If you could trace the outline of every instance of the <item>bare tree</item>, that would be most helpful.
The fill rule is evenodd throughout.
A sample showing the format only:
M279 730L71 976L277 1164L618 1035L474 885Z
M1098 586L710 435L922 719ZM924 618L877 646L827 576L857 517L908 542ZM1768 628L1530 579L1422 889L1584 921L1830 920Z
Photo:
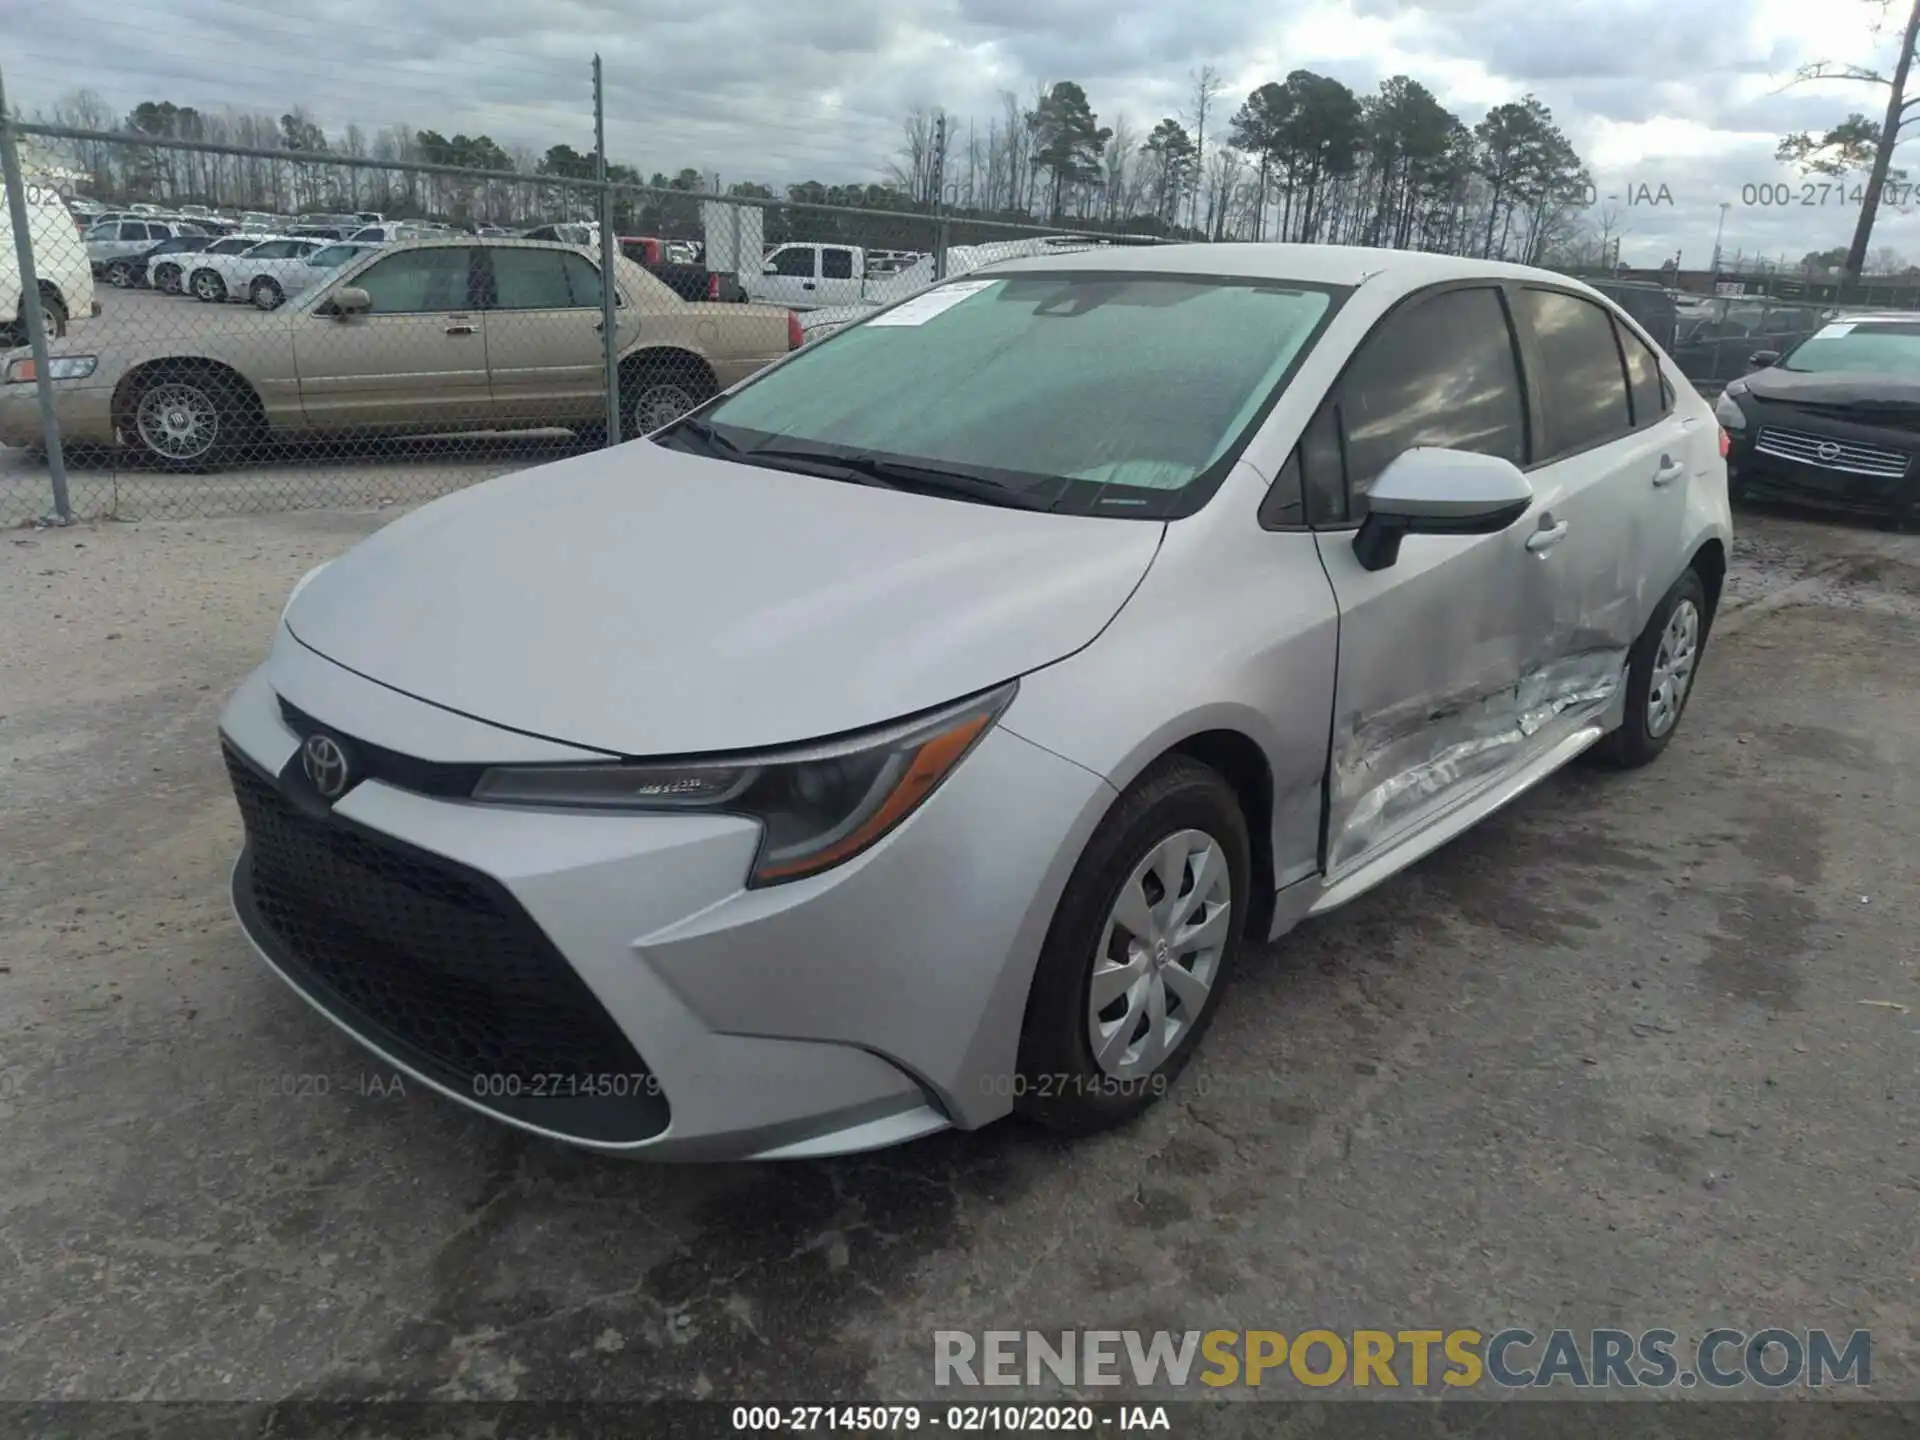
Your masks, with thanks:
M1111 134L1103 158L1104 213L1109 222L1124 220L1132 213L1128 188L1138 138L1125 116L1121 114L1112 121Z
M1195 162L1197 174L1205 174L1207 124L1216 98L1224 87L1223 79L1210 63L1190 75L1193 86L1188 116L1195 130ZM1201 187L1196 183L1190 196L1188 223L1191 229L1197 222Z

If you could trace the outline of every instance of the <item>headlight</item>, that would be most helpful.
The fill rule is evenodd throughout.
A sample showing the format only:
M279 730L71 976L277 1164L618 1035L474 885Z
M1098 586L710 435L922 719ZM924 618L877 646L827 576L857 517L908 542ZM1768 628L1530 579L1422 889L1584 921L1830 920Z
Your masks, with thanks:
M658 764L631 763L495 768L483 773L472 794L475 800L495 803L640 812L736 814L758 819L764 832L747 882L754 887L783 882L822 872L863 852L907 818L945 779L1003 712L1018 688L1012 683L931 715L842 741L766 754Z
M54 381L80 379L90 377L97 367L97 356L58 356L48 358L48 377ZM9 361L6 373L6 383L32 383L38 379L35 362L30 356Z
M1729 386L1716 401L1714 411L1716 420L1724 427L1730 430L1744 430L1746 420L1744 413L1734 397L1735 392Z
M302 590L332 562L328 560L310 570L297 581L283 606L281 621L283 625L294 602Z
M1723 389L1722 394L1736 398L1747 394L1750 387L1746 380L1737 379L1729 382Z

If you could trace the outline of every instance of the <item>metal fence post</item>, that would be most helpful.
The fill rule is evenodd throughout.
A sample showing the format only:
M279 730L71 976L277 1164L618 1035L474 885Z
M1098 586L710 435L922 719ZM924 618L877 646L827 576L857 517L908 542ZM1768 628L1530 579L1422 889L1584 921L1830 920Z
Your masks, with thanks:
M20 313L26 325L36 377L36 391L49 470L55 518L60 525L70 524L72 517L60 433L54 406L46 333L37 272L35 268L25 186L17 147L13 116L5 97L4 80L0 77L0 175L4 181L21 281Z
M593 60L596 173L600 203L600 266L602 274L602 321L604 381L606 393L606 446L618 445L622 439L622 426L619 363L621 340L619 332L613 193L607 174L603 69L601 57L596 53Z

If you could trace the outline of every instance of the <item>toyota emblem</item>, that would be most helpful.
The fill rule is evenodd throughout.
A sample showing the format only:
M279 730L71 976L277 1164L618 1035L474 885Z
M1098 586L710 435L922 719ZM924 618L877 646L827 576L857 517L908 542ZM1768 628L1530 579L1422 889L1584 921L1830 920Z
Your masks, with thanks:
M302 748L302 769L320 797L332 801L346 792L352 777L346 753L337 741L325 734L315 734L307 738Z
M1820 443L1815 453L1820 460L1830 462L1840 457L1843 448L1837 443L1829 441Z

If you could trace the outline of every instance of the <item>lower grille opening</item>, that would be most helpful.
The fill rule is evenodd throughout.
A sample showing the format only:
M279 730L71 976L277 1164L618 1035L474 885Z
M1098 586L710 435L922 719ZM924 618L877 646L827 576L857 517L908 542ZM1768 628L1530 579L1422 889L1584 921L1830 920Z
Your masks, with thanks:
M227 746L225 760L246 828L247 847L235 879L235 902L250 933L303 992L366 1041L485 1109L576 1138L628 1144L662 1133L670 1117L667 1102L642 1059L589 989L505 888L481 873L353 824L338 815L312 816L288 803L276 783Z

